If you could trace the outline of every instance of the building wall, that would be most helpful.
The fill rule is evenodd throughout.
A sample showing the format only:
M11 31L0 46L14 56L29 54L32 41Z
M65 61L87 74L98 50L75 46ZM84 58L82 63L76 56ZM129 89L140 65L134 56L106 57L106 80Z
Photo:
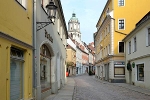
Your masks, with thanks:
M10 100L10 75L11 77L10 68L10 53L11 47L15 47L24 51L24 61L23 66L24 70L23 75L23 98L26 99L30 99L33 97L32 94L32 20L32 10L33 12L32 4L33 4L32 0L27 0L27 8L25 9L17 2L14 0L4 0L6 1L1 0L0 3L0 33L1 31L0 40L0 73L2 74L0 77L0 98L3 100ZM3 35L1 34L5 34L5 36Z
M114 14L115 26L115 30L123 33L127 34L132 30L134 29L136 23L148 12L150 8L149 4L150 2L149 0L144 0L141 4L141 2L137 0L133 0L131 1L125 0L125 6L121 7L118 6L118 0L114 0ZM126 36L121 34L120 34L117 32L115 32L114 35L114 54L118 54L118 41L122 41L122 39ZM123 30L118 30L118 19L121 19L119 18L124 18L125 20L125 29ZM130 16L133 15L135 16Z
M56 17L54 24L50 24L38 31L37 30L36 37L37 41L36 42L37 51L35 52L37 53L36 55L37 59L36 57L37 73L38 71L37 78L37 91L36 89L37 95L37 100L39 100L43 99L48 96L52 93L57 93L59 88L60 90L62 87L66 82L67 81L66 76L66 55L67 55L66 48L66 43L68 37L67 36L66 24L64 20L64 16L63 14L60 0L54 0L55 5L58 7ZM40 49L43 44L45 44L48 48L50 52L52 57L51 58L50 66L49 66L51 70L51 77L50 75L51 85L50 83L51 87L48 90L42 93L41 92L40 74ZM48 22L48 17L46 13L47 12L43 10L46 8L44 8L49 2L49 0L44 0L43 7L41 5L41 1L37 1L36 4L37 9L36 7L37 12L36 21L39 22L45 21ZM47 31L47 35L48 33L52 39L52 41L48 38L45 35L45 30Z
M97 30L97 35L95 36L96 52L97 57L96 55L97 66L102 66L102 67L109 63L109 75L112 80L114 77L114 65L115 61L124 61L124 53L119 53L119 41L123 41L121 40L133 29L134 29L136 22L144 16L149 10L148 2L150 2L150 1L146 0L141 3L140 2L135 0L131 1L129 1L125 0L125 6L118 6L118 0L108 0L98 21L97 26L96 24ZM121 30L119 30L118 25L118 19L125 19L125 29ZM107 35L107 37L104 33L107 31L104 32L107 26L107 24L109 25L110 23L110 35ZM107 55L106 47L106 45L108 49L108 44L110 44L110 55ZM106 20L108 19L108 17L106 13L108 8L111 9L109 13L110 17L110 20ZM105 71L103 75L106 76L106 74L104 74L108 72ZM136 18L133 16L130 15L135 15L136 17ZM144 6L144 8L140 8L143 6ZM109 59L110 61L107 60Z
M26 43L31 45L32 43L32 9L33 11L32 4L33 4L32 1L27 0L27 9L25 10L18 2L13 0L14 1L5 0L6 1L1 0L3 1L0 1L1 6L0 7L0 13L1 11L0 18L0 31L6 33L11 36L15 37L15 38L20 40ZM15 16L16 15L18 16Z
M150 26L150 20L147 21L147 22L143 24L139 27L133 32L132 33L130 36L130 37L127 38L125 42L126 46L125 44L126 54L126 64L127 66L127 62L130 61L131 67L133 62L135 63L135 67L133 68L132 66L132 71L128 71L126 68L126 79L127 83L134 84L134 85L143 87L148 88L150 87L150 83L149 79L150 75L149 76L150 69L149 65L150 59L149 55L150 47L148 46L146 46L146 34L148 33L148 29ZM144 81L138 81L137 78L137 65L139 64L144 64ZM137 47L137 51L133 52L133 38L136 37ZM128 53L129 43L130 40L131 42L131 54ZM142 40L144 41L141 41Z
M76 52L75 51L71 49L67 49L67 61L72 62L74 62L75 64L76 60Z

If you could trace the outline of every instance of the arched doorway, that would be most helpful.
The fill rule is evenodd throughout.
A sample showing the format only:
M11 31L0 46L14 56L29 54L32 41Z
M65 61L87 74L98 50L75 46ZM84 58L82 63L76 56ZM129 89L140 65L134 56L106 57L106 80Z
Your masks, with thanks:
M51 76L50 78L51 74L51 58L50 60L51 56L50 52L48 48L45 44L43 44L40 49L40 80L41 88L41 92L46 92L44 91L50 90L51 86Z

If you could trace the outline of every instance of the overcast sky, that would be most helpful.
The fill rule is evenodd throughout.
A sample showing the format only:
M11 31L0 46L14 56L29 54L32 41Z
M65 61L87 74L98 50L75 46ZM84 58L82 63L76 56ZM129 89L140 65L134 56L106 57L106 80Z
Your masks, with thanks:
M93 33L97 32L96 31L96 25L100 16L105 5L107 1L108 0L61 0L61 2L62 6L65 19L67 26L67 30L68 28L68 22L72 16L73 11L74 12L80 23L81 39L88 44L88 43L93 42Z

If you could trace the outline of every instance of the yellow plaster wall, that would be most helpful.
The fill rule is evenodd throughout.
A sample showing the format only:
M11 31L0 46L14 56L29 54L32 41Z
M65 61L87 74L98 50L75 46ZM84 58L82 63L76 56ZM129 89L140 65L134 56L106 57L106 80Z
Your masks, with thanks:
M34 0L27 0L27 9L25 10L21 5L16 2L16 0L0 0L0 31L16 38L23 41L24 42L29 43L27 44L32 44L32 7L33 3L31 2Z
M76 56L76 52L75 51L71 49L67 49L67 61L72 62L76 63L74 62L76 62L76 57L74 57L74 54Z
M115 30L123 33L127 34L132 31L135 27L135 25L144 15L148 13L149 10L150 12L150 5L149 7L150 1L150 0L142 0L142 2L138 0L125 0L125 6L121 7L118 6L118 0L114 0L114 12L115 26ZM114 34L114 53L117 54L118 54L118 41L122 41L122 39L126 36L121 34L120 34L116 32ZM120 18L124 18L125 20L125 30L118 30L118 19Z
M13 37L26 43L30 45L32 45L32 8L33 3L31 2L34 0L27 0L27 8L26 10L14 0L0 0L0 31ZM24 64L23 68L24 66L24 91L23 89L24 95L24 99L27 99L32 98L32 49L27 48L17 44L9 41L0 37L0 78L0 99L3 100L9 100L10 98L10 48L12 45L22 49L25 51L24 54L24 60L25 60Z

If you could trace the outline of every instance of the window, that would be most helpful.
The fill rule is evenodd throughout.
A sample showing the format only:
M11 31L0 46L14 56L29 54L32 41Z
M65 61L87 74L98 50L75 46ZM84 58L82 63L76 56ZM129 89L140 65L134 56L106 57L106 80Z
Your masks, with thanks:
M27 0L16 0L19 4L25 8L26 8L26 4Z
M138 64L137 67L137 80L140 81L144 81L144 64Z
M110 33L110 23L108 26L108 33Z
M40 78L41 88L41 92L44 92L50 89L50 79L51 81L50 76L51 74L50 69L51 65L50 67L50 61L51 55L49 50L47 46L45 44L41 46L40 51Z
M120 6L124 6L124 0L118 0L118 5Z
M136 37L135 36L133 40L134 40L133 52L135 52L137 49Z
M108 46L108 54L112 53L111 52L110 43Z
M148 28L148 46L150 46L150 28Z
M124 42L119 42L119 53L124 53Z
M108 55L108 49L106 45L106 55Z
M15 48L11 47L11 53L10 51L11 56L10 65L10 100L19 100L23 98L23 51L20 50Z
M125 68L124 67L120 67L116 66L118 67L115 66L114 68L114 72L115 76L120 75L125 75Z
M108 14L109 13L109 9L108 7L106 13Z
M72 39L73 37L72 32L71 34Z
M131 54L131 40L129 43L128 51L129 49L128 54Z
M119 29L124 29L124 19L119 19Z
M60 19L58 17L57 24L57 30L60 36L59 30L60 32Z

